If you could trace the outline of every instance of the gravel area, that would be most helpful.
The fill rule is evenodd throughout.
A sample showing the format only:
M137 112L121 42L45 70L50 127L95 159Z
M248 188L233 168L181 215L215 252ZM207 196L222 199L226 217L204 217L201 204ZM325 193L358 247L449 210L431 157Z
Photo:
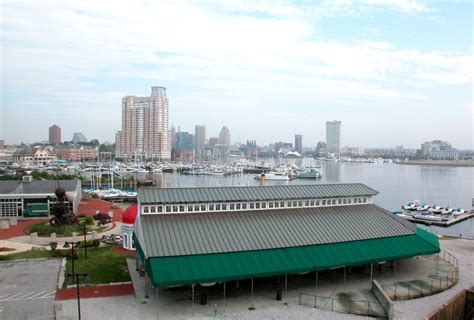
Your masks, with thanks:
M428 297L412 300L395 302L395 319L405 320L414 319L422 319L449 300L462 290L470 288L474 286L474 241L472 240L456 239L458 240L441 240L440 242L442 249L451 253L458 259L460 271L460 280L457 285L441 293Z
M81 299L81 319L87 319L116 320L125 319L129 320L136 319L140 319L139 309L134 295L126 296L105 298L85 299ZM77 319L78 315L77 304L77 300L69 300L56 303L62 305L62 315L57 317L58 320L62 320Z

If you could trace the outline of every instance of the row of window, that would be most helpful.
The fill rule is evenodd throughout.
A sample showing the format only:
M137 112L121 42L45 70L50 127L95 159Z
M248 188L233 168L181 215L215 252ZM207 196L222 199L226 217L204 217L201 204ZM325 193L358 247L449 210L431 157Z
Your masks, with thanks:
M289 208L331 206L342 205L363 204L367 203L367 197L359 197L357 198L320 199L310 200L271 201L266 201L243 203L222 203L200 204L161 205L144 205L142 211L144 214L165 213L175 213L198 212L229 211L251 210L274 209Z

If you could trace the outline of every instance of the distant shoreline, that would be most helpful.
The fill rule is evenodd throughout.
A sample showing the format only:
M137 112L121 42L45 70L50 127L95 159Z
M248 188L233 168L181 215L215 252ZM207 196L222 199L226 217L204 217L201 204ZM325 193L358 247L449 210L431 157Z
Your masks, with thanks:
M474 167L474 161L462 160L410 160L406 161L395 161L393 162L397 164L408 165L423 165L442 166L446 166L467 167Z

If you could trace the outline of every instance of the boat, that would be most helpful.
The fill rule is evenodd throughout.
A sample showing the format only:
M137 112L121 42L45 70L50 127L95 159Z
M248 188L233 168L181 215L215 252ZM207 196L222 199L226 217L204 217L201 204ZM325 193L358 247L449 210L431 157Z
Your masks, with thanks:
M449 214L453 213L454 209L448 206L449 207L444 208L441 212L441 214Z
M416 211L428 211L430 208L430 206L425 204L423 204L423 205L416 208Z
M410 211L416 211L420 204L419 200L416 200L414 201L402 206L402 209Z
M414 218L417 219L421 220L436 221L445 221L448 220L444 218L439 216L429 215L414 215Z
M465 210L461 208L457 208L457 209L453 211L453 216L458 216L464 213L466 213L466 210Z
M259 174L261 175L257 175L253 178L260 180L264 179L266 180L270 180L289 181L290 179L290 178L287 173L283 172L278 172L272 171L274 172L264 173Z
M432 213L436 214L440 214L442 212L443 208L439 206L435 205L434 205L428 210Z
M321 178L321 168L310 168L307 170L298 172L297 174L297 178L301 178L305 179L307 178L312 179Z

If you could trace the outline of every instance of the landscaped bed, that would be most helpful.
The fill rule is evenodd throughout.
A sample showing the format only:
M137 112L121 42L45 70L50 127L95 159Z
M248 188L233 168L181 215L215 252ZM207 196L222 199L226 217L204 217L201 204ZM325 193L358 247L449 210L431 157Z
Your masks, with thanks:
M83 273L87 272L89 276L88 284L104 284L130 281L130 276L128 271L126 259L134 258L134 254L126 254L113 250L112 251L112 246L104 246L97 249L89 248L87 250L88 257L86 259L83 247L76 250L79 258L74 261L76 273ZM72 273L72 261L68 256L65 273ZM63 287L72 284L72 279L66 278Z
M72 236L72 232L82 235L84 230L82 225L85 223L86 225L86 232L90 232L94 231L98 233L102 232L108 228L108 226L97 226L95 222L92 217L83 217L79 219L79 224L71 225L66 225L58 227L51 226L48 222L41 222L32 224L27 230L26 233L29 234L36 232L38 233L38 236L49 236L53 233L56 233L56 236Z

